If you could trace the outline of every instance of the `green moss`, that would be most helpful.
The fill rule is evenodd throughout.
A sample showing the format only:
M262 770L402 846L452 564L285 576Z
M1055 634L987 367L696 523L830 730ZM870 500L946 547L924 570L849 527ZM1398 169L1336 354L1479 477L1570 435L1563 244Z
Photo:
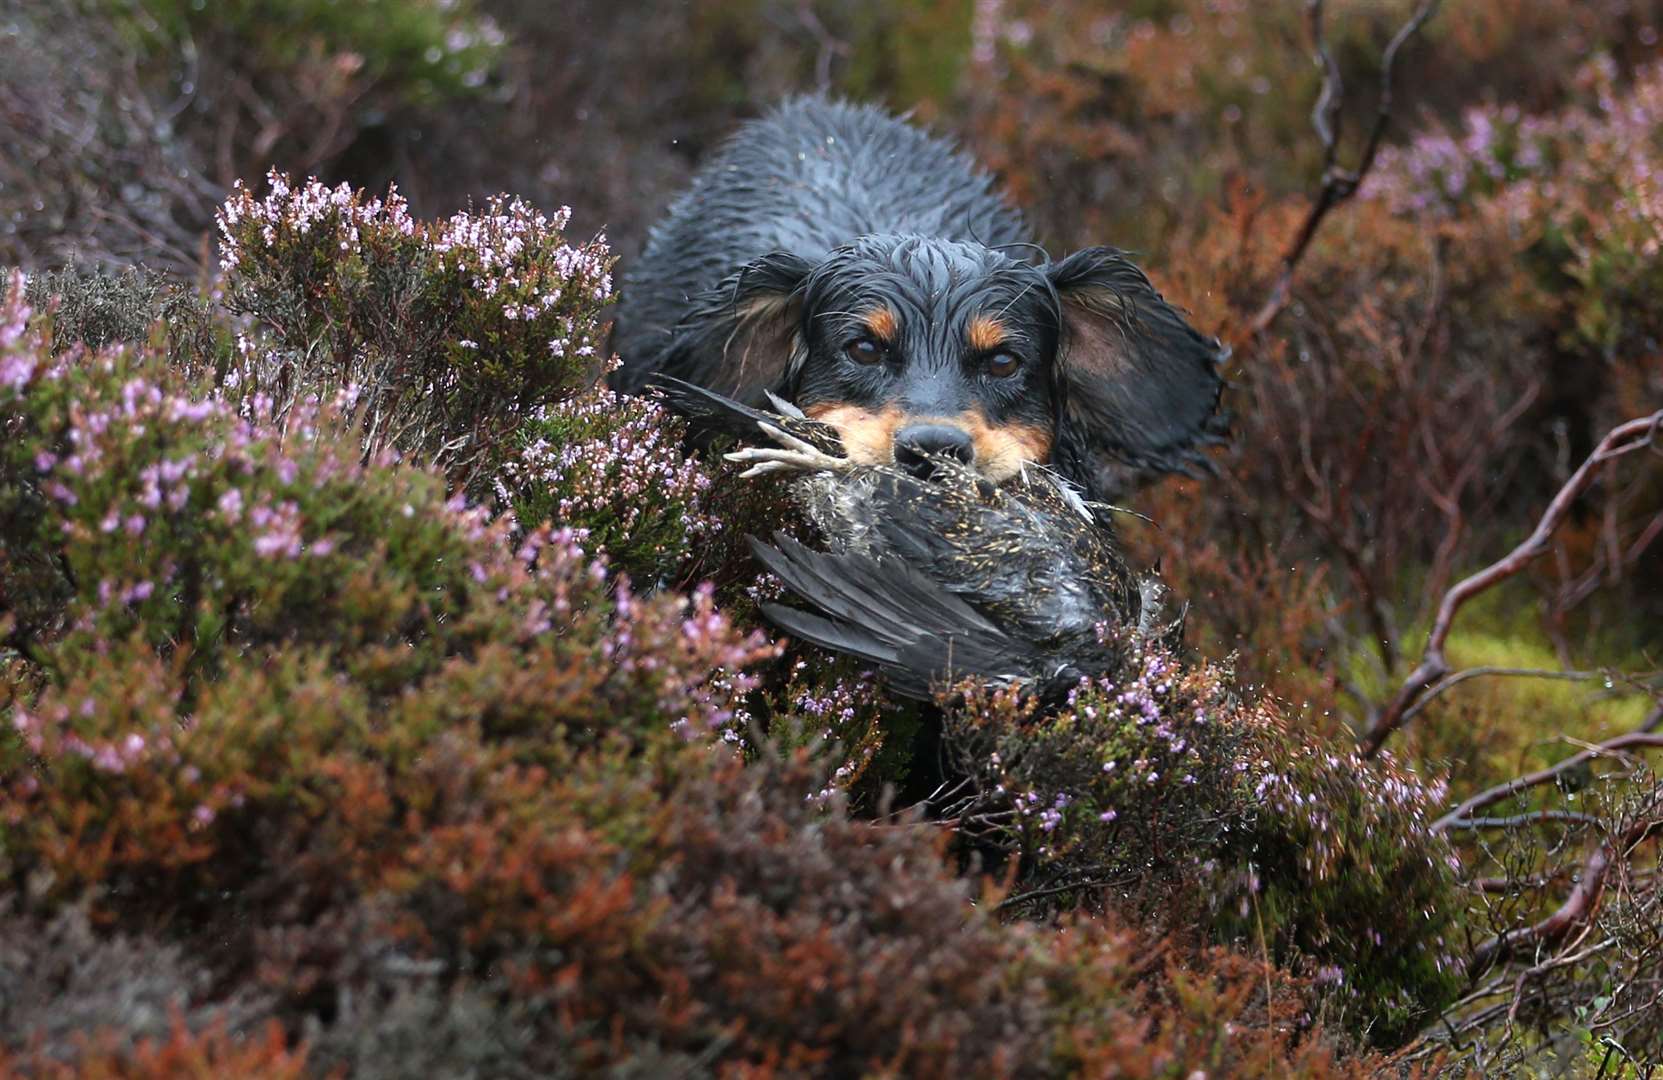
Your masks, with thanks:
M1649 711L1650 700L1602 677L1576 681L1524 676L1488 675L1469 679L1446 690L1397 734L1391 745L1401 756L1447 778L1457 796L1555 762L1569 751L1566 734L1592 742L1637 728ZM1552 671L1565 669L1543 630L1536 600L1521 584L1503 585L1473 598L1460 609L1444 650L1453 672L1479 666ZM1630 628L1619 625L1592 639L1580 624L1570 626L1581 655L1596 656L1613 670L1649 670L1650 665L1627 636ZM1353 652L1342 666L1354 686L1377 702L1386 700L1402 683L1384 676L1371 652ZM1430 620L1406 628L1398 640L1414 651L1423 647L1430 629ZM1404 656L1405 670L1419 659L1418 650Z

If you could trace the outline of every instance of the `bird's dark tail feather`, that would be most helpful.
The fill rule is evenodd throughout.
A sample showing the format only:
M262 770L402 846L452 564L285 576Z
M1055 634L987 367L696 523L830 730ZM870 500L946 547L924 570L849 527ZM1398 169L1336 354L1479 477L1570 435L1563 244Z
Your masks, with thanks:
M753 441L758 437L760 423L779 423L779 416L753 408L739 401L676 377L658 373L653 376L647 385L656 389L671 408L684 417L701 433L729 435L742 440Z
M1029 680L1033 673L1030 651L956 596L900 560L849 553L834 555L811 551L783 533L775 533L774 548L752 537L752 553L796 595L819 610L820 615L776 604L761 605L766 618L794 637L877 664L895 692L923 700L933 699L935 689L969 675L1002 685Z

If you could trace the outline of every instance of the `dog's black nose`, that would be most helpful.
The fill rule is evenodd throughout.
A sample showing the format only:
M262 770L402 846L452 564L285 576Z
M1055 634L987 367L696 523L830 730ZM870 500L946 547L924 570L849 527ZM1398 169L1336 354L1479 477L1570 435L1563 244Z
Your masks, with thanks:
M970 434L961 428L942 424L913 424L898 431L894 440L894 455L896 463L907 471L919 476L928 476L933 467L933 459L950 458L967 465L973 462L975 456L974 447Z

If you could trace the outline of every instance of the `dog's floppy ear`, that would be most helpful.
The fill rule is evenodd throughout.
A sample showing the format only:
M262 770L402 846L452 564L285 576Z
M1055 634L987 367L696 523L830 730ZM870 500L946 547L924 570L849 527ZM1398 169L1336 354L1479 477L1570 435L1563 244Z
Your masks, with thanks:
M1058 453L1072 454L1081 477L1094 479L1118 465L1141 469L1188 472L1209 466L1199 449L1220 441L1228 422L1217 409L1223 383L1218 369L1226 354L1217 341L1202 337L1154 288L1142 271L1115 248L1095 247L1076 252L1046 270L1060 301L1059 383L1063 405L1058 434Z
M787 252L773 252L751 262L726 278L716 287L694 297L688 314L674 332L675 342L659 370L751 404L761 403L764 389L780 389L800 358L801 287L812 267L805 259Z

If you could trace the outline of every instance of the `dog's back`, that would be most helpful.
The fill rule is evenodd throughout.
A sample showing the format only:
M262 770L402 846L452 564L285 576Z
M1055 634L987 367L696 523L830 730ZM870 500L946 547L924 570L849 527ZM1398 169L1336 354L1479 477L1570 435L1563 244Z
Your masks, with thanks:
M625 274L612 347L626 362L616 382L634 391L657 369L693 299L757 257L782 250L814 262L856 237L875 234L919 235L995 246L1028 240L1020 215L993 193L991 177L948 144L873 107L841 104L817 96L786 101L763 117L742 127L698 172L692 184L652 230L645 251Z

